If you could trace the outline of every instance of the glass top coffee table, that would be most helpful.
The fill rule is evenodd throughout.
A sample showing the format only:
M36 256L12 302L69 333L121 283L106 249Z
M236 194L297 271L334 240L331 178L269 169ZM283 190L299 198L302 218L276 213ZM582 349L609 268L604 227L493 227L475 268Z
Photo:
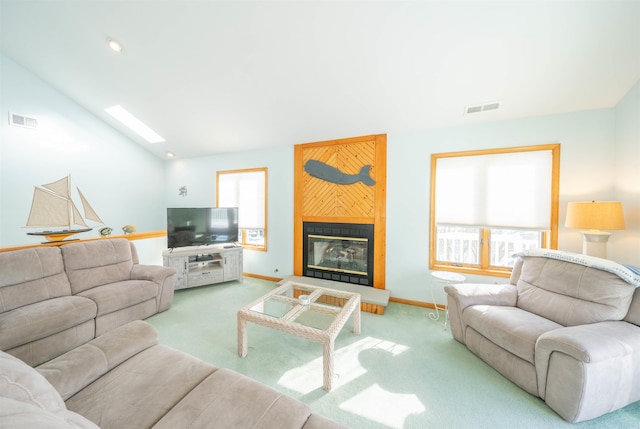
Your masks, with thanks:
M289 281L251 303L238 310L238 354L242 357L246 357L248 345L247 322L251 322L275 329L323 344L323 388L327 391L331 390L334 372L333 365L333 354L335 339L352 314L353 316L353 332L359 335L361 327L360 294L308 285L298 282Z

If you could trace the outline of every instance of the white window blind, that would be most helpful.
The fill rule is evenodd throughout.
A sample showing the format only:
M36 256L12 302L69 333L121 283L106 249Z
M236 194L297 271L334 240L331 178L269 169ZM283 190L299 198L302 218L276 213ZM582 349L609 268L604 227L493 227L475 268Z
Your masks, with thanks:
M531 151L447 157L438 158L436 163L435 210L436 223L514 228L523 228L539 230L549 230L551 226L552 182L552 150Z
M228 173L218 175L218 207L239 207L239 227L245 229L261 229L265 228L265 171L250 171L246 172Z

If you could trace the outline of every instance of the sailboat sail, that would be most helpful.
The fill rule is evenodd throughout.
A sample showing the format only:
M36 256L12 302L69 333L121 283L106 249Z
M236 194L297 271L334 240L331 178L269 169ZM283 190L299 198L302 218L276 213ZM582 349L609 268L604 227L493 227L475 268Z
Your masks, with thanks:
M42 185L42 187L47 189L58 195L65 197L70 200L71 196L70 175L66 177L59 180L48 184Z
M68 200L45 189L35 187L31 209L26 226L31 227L68 226L69 222L68 210L67 208Z
M26 226L31 227L66 227L70 230L72 225L80 225L89 228L85 220L71 198L70 175L57 181L37 187L35 186L32 204ZM82 194L78 191L85 213L87 219L103 224L103 222Z
M99 223L104 224L104 223L100 218L98 215L91 206L88 201L81 192L79 188L76 188L80 197L84 211L85 218Z
M75 204L74 205L73 201L69 200L73 215L72 220L73 218L72 223L74 224L81 225L87 227L88 227L87 223L86 223Z

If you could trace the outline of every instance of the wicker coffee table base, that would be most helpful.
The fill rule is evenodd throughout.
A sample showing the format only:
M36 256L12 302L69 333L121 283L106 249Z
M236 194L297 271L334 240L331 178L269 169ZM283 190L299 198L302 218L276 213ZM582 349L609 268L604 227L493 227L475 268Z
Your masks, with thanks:
M283 318L279 318L251 310L250 308L287 288L291 288L297 285L288 282L273 291L239 310L237 314L238 336L238 353L241 358L247 355L248 345L247 322L250 322L278 330L322 344L323 348L323 388L329 392L332 388L332 383L334 376L334 370L333 355L335 340L349 318L353 313L353 333L360 334L361 326L360 295L356 293L351 293L323 288L313 287L319 293L323 292L346 299L345 305L337 312L331 325L325 330L309 327ZM297 311L301 311L303 307L302 303L289 312L289 316ZM299 284L300 286L307 287L306 285ZM332 310L326 313L334 313Z

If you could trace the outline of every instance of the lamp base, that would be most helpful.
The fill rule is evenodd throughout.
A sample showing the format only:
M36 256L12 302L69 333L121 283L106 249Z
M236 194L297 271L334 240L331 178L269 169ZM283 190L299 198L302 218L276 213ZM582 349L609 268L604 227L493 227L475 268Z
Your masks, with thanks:
M596 230L582 231L583 243L582 253L586 255L607 259L607 243L611 233Z

